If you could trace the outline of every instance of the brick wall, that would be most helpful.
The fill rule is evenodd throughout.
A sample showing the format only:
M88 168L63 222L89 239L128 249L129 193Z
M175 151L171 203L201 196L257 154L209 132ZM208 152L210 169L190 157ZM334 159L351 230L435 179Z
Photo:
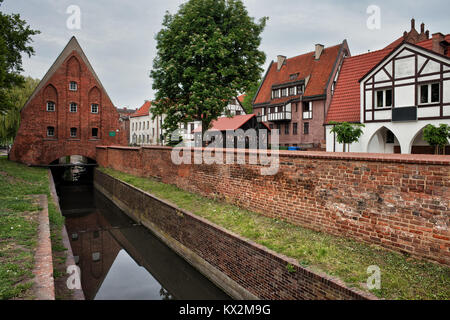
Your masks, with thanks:
M259 165L174 165L171 160L171 148L158 147L129 148L125 147L97 147L97 160L100 165L136 175L156 178L165 183L173 184L183 189L207 196L214 195L245 208L315 230L352 238L450 265L450 157L427 155L379 155L371 154L308 152L280 152L280 170L275 176L261 176Z
M325 299L376 299L372 295L348 288L342 283L323 274L313 272L298 265L296 261L273 252L264 247L246 240L186 211L180 209L115 178L96 170L95 175L95 184L108 197L115 202L119 201L133 219L146 224L150 223L156 226L164 237L169 237L191 250L202 259L227 276L233 281L255 296L264 299L306 299L310 300ZM292 265L294 271L286 269L288 264ZM216 283L223 287L225 283Z

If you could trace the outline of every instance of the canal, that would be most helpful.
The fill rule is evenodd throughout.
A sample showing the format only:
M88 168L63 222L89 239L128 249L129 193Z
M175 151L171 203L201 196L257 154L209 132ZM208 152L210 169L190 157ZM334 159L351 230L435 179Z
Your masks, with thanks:
M52 168L55 183L75 260L81 271L81 283L86 300L94 300L205 300L230 299L226 294L158 239L146 228L137 224L93 187L93 167L80 166L69 168Z

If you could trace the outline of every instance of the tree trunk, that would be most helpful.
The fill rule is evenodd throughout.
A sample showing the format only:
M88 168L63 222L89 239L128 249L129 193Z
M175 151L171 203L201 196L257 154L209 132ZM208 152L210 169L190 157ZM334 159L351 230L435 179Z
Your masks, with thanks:
M208 129L209 123L208 123L202 119L202 136L201 145L202 147L206 147L206 141L204 141L205 133Z

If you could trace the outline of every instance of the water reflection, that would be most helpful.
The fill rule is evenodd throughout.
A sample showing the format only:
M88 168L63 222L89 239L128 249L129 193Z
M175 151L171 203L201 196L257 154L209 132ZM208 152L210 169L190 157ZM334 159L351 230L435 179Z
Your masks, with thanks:
M229 299L229 297L165 245L143 226L138 225L101 194L93 189L92 185L68 184L61 182L58 189L62 211L66 218L66 225L76 262L81 267L82 285L86 299L143 299L160 300L183 299L203 300L214 299Z

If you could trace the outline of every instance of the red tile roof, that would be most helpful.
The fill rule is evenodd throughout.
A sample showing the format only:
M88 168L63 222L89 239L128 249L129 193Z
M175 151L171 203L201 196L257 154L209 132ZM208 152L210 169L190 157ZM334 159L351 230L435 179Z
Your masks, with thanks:
M389 48L385 49L355 56L345 58L341 68L338 80L336 84L335 91L327 114L326 123L331 121L344 122L360 122L360 89L359 80L393 49Z
M135 118L134 117L148 116L149 115L149 111L151 107L151 101L145 101L145 103L134 113L129 117Z
M277 71L277 63L272 63L261 86L254 103L255 104L270 102L272 86L292 82L289 75L299 73L299 76L296 80L304 79L310 75L310 79L305 89L304 96L309 96L320 95L325 93L326 86L334 65L339 53L342 44L325 48L322 53L319 60L315 60L315 52L311 52L287 59L280 71ZM283 102L283 99L276 99L272 101L275 103Z
M432 40L430 37L430 39L420 42L419 42L415 44L429 50L432 50ZM446 40L444 41L450 42L450 34L446 34L444 39ZM447 50L447 52L446 56L449 57L450 57L450 50Z
M401 44L400 38L381 50L355 56L345 58L343 62L332 100L327 115L325 123L332 121L341 122L360 122L360 85L359 80L363 77L393 50ZM432 45L432 38L415 44L430 50ZM450 35L446 35L445 39L450 42Z
M236 130L243 126L243 125L251 119L257 115L253 114L249 114L247 115L238 115L231 117L222 117L212 121L211 128L208 130L213 131L217 131ZM200 125L192 132L194 133L201 132L202 130L202 126Z
M242 104L246 96L246 94L243 94L237 97L240 103Z

